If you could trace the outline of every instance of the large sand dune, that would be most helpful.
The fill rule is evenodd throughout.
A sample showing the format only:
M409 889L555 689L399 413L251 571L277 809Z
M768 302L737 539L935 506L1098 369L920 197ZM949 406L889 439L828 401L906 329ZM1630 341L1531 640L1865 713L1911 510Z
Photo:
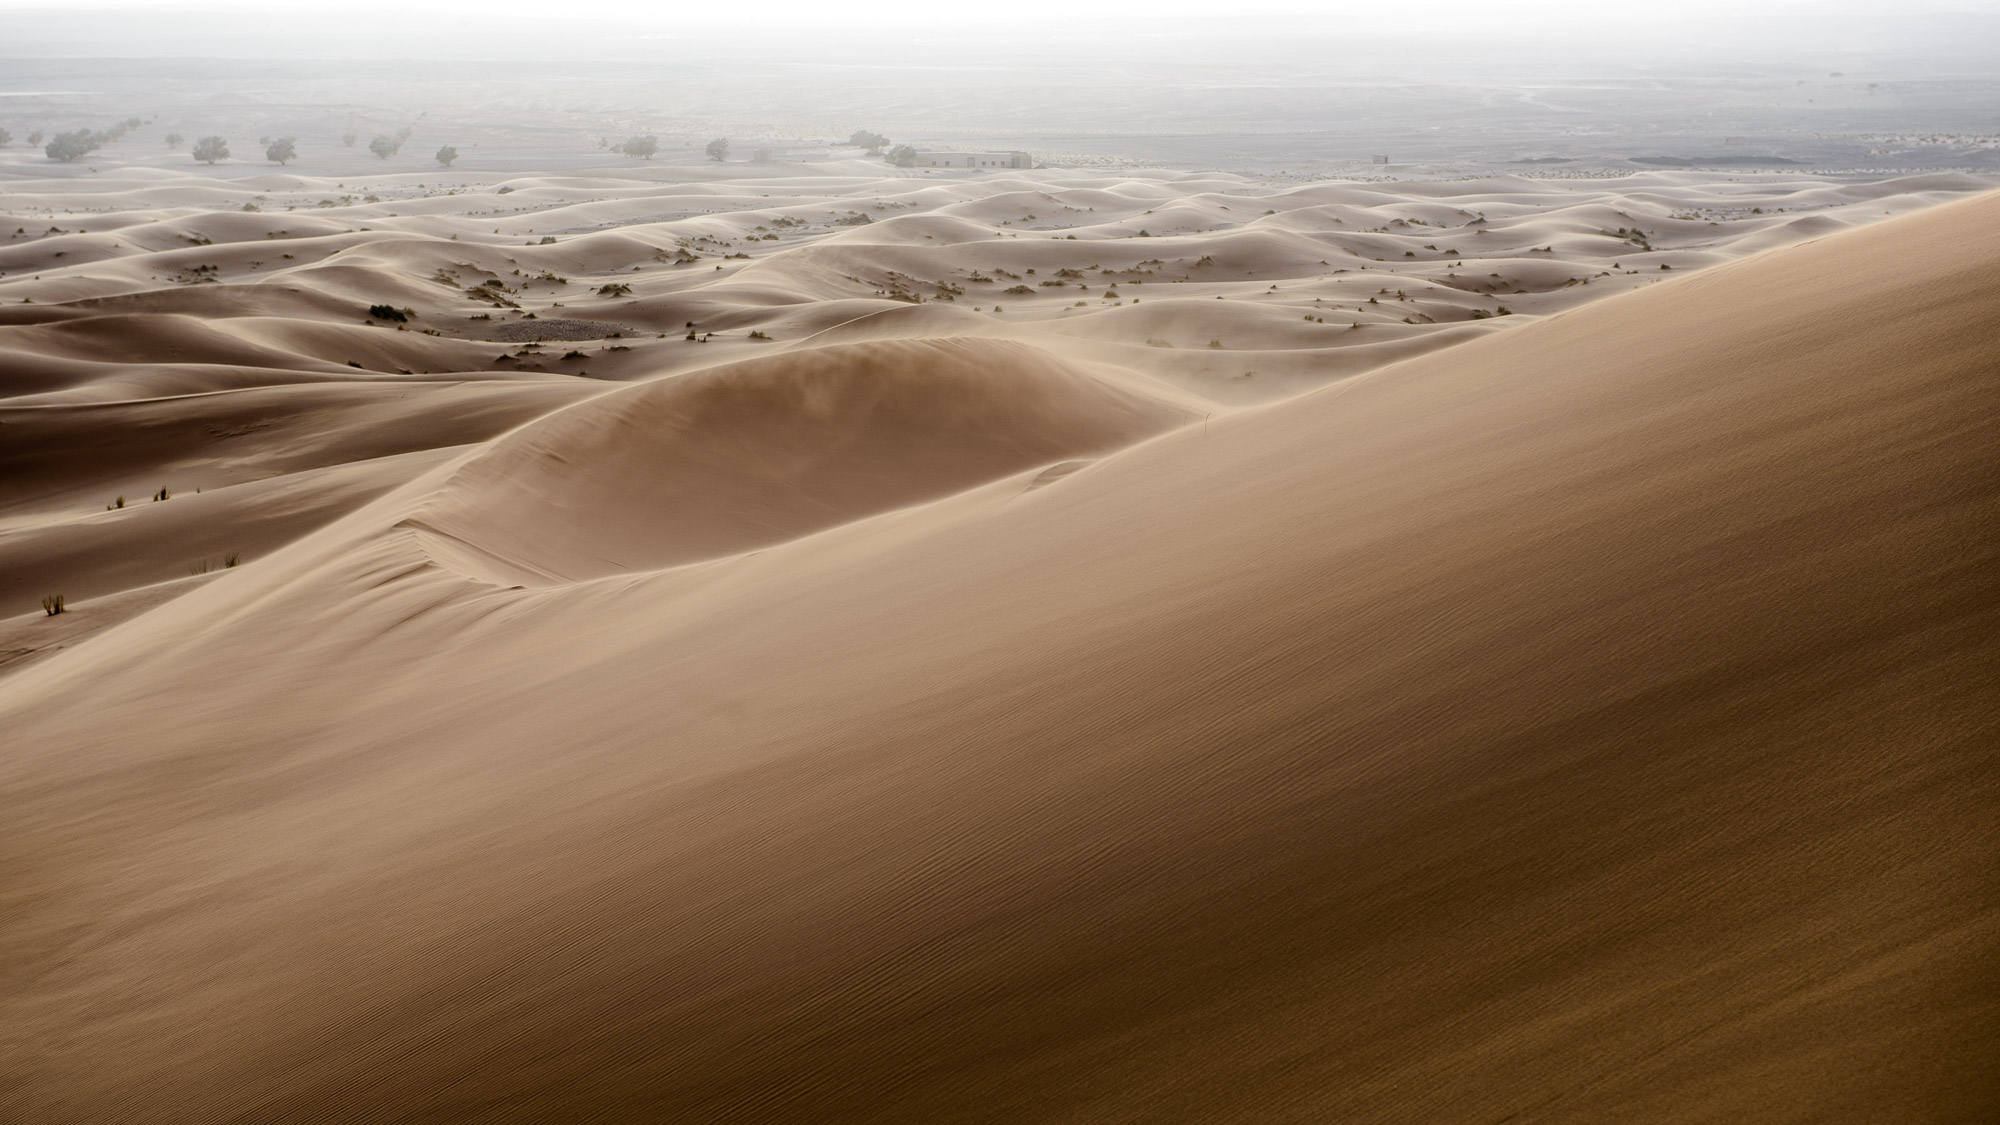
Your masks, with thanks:
M134 181L85 231L2 250L8 393L0 408L0 591L19 602L74 574L74 612L0 620L0 935L0 1116L23 1121L1986 1121L2000 1110L2000 772L2000 302L2000 194L1939 203L1975 183L1737 185L1670 173L1588 191L1533 181L1315 186L1259 195L1238 181L907 183L802 179L673 188L718 213L663 219L631 184L516 180L500 217L382 202L316 210L347 232L225 246L211 215L149 215L213 237L230 304L134 307L129 339L71 301L149 300L154 250L61 265L32 248L123 236L146 193L192 186ZM416 309L404 332L317 303L372 290ZM529 313L569 326L538 349L502 335ZM189 577L179 563L213 556L239 537L247 565ZM130 440L87 454L93 417ZM1779 206L1816 192L1810 227Z

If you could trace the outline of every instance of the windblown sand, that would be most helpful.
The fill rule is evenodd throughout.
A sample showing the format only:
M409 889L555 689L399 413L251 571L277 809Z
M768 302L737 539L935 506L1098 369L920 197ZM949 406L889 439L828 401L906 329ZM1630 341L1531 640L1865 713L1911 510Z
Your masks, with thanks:
M1863 184L1659 173L1622 181L1260 185L1228 175L884 177L857 164L685 182L90 178L0 188L0 892L0 1119L12 1121L1987 1121L2000 1111L2000 471L2000 194L1963 175Z

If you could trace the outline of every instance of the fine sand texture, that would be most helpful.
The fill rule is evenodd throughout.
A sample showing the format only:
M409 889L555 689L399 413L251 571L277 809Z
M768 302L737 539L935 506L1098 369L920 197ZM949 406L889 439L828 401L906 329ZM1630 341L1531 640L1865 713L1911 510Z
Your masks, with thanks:
M1228 177L1129 180L840 181L838 167L767 184L560 184L284 212L281 184L131 183L0 246L0 597L0 864L0 1120L28 1122L1983 1122L2000 1106L2000 196L1967 179L1851 185L1650 176L1619 183L1320 184L1267 197ZM218 193L262 190L261 213L218 210ZM520 326L567 320L536 350ZM32 611L63 583L71 613Z

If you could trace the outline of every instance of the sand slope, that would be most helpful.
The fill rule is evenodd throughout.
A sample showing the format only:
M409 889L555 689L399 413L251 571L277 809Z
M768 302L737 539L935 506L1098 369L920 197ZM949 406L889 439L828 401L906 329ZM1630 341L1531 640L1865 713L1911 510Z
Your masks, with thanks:
M1091 400L1074 435L976 453L907 444L894 470L831 481L839 511L774 530L753 552L686 551L594 482L574 513L502 503L512 473L555 505L569 482L717 464L710 442L595 440L592 426L645 428L688 408L665 383L595 399L433 468L282 550L2 680L1 1105L16 1120L553 1121L1984 1121L2000 1109L1991 1061L1999 1051L2000 561L1999 196L1987 195L1712 269L1399 364L1298 399L1156 434L1176 403L993 340L953 343L942 377L1020 383L1034 433L1050 432L1032 396ZM524 590L432 555L425 513L528 551L540 526L557 542ZM667 509L679 527L725 519L739 500L694 487ZM737 373L805 387L812 351ZM845 407L822 415L876 442L908 432ZM614 567L577 563L576 543L646 543ZM766 480L819 483L782 463Z

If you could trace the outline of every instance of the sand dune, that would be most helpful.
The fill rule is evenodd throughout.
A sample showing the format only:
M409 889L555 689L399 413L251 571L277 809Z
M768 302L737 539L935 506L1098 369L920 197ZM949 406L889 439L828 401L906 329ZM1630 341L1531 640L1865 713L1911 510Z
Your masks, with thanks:
M600 396L514 432L468 461L408 525L423 531L431 553L468 561L475 575L496 582L573 581L739 554L1063 460L1111 452L1201 416L1159 394L1086 373L1033 348L1000 341L957 340L838 346L729 365Z
M135 311L132 352L67 313L0 324L10 366L0 405L0 590L15 604L74 570L75 613L1 622L0 1116L26 1121L1984 1121L2000 1107L1991 1061L2000 1046L2000 825L2000 489L2000 195L1929 181L1888 189L1661 174L1607 187L1515 180L1265 189L1224 178L985 180L993 189L803 175L671 189L726 215L651 220L590 256L503 242L482 215L441 236L353 243L354 273L325 256L188 290L410 293L403 331L316 303L232 298L196 328L182 309ZM146 292L145 254L0 279L3 307ZM107 512L99 494L194 467L216 490ZM217 385L137 402L92 397L125 366ZM617 339L496 341L527 315L628 325ZM486 204L573 206L631 185L549 178ZM255 530L255 557L217 578L163 569ZM298 357L312 339L380 339L365 372ZM131 444L83 449L93 414ZM770 228L785 205L819 211L810 229ZM488 367L401 375L470 353ZM1820 198L1806 228L1788 198Z

